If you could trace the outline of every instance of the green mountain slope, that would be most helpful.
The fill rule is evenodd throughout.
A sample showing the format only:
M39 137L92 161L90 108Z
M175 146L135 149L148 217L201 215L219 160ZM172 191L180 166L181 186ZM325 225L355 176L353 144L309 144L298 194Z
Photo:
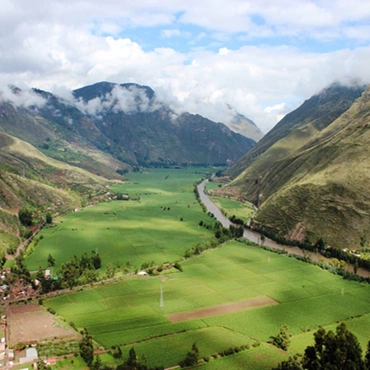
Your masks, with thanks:
M54 159L47 156L30 144L9 135L0 132L0 232L2 240L20 240L23 231L17 217L18 210L24 206L28 207L33 211L36 222L40 222L48 211L55 215L68 212L81 205L82 195L105 193L107 182L105 178L95 175L85 170Z
M106 177L111 178L123 178L115 171L120 170L124 172L131 167L112 157L110 154L98 149L95 143L107 141L93 123L76 108L50 94L38 90L35 92L45 98L45 103L40 107L33 106L26 108L7 101L0 101L0 132L9 134L31 144L48 156Z
M300 241L307 240L312 243L321 238L334 247L342 247L357 248L363 240L370 238L368 226L370 219L370 196L367 190L370 177L370 151L368 143L370 142L370 92L369 87L363 94L350 108L334 121L320 130L312 123L307 124L293 130L285 137L274 144L234 181L243 189L243 193L261 205L255 219L255 224L271 230L286 238Z
M354 101L359 97L366 87L354 84L353 86L343 86L338 83L334 83L318 94L315 95L303 103L299 108L288 114L270 131L244 156L229 169L228 173L231 177L235 178L248 168L248 172L252 163L256 169L255 173L259 174L274 163L289 155L306 143L310 141L315 135L329 125L350 107Z

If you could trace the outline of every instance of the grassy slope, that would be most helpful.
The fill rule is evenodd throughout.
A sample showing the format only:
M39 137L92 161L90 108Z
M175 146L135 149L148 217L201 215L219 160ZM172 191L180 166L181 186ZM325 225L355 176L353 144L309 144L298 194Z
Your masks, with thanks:
M80 197L75 193L70 191L71 188L93 193L101 191L105 191L105 187L108 181L83 169L75 167L48 157L31 145L21 140L6 134L0 133L0 229L7 233L7 237L13 244L14 238L10 236L18 236L19 222L14 216L23 205L27 205L44 213L49 209L54 213L63 213L71 210L80 205Z
M246 162L249 166L232 183L248 200L261 207L255 219L256 222L273 229L285 237L302 241L306 238L312 243L321 237L332 246L357 248L361 237L367 238L367 224L369 220L369 201L367 197L366 184L368 180L367 149L368 136L365 128L368 121L368 98L366 93L334 121L330 119L336 116L351 101L350 96L342 96L343 90L333 91L326 97L318 96L310 99L294 112L287 116L267 135L240 161L239 166ZM236 169L235 165L230 171L232 175Z
M265 156L265 152L274 145L297 130L301 130L299 141L305 140L309 140L315 132L310 133L311 130L320 131L326 127L350 107L354 100L360 96L365 87L347 87L334 83L316 95L305 101L299 108L288 114L270 131L261 139L257 145L253 148L227 171L229 175L233 178L237 177L259 158ZM274 163L281 159L286 154L294 150L295 143L289 143L289 145L284 145L284 150L280 151L276 150L267 163ZM259 171L261 172L264 168L262 165ZM273 155L277 155L276 159Z
M370 219L370 197L368 196L367 185L370 179L369 150L368 143L370 139L369 123L370 109L369 89L361 98L342 116L302 149L297 151L287 160L283 161L260 182L266 181L266 187L261 191L266 200L257 215L256 221L279 230L281 234L300 238L307 236L313 241L321 237L333 246L350 247L355 248L359 246L361 237L369 238L368 231L368 226ZM273 194L273 187L280 182L280 188ZM297 234L298 229L302 230Z

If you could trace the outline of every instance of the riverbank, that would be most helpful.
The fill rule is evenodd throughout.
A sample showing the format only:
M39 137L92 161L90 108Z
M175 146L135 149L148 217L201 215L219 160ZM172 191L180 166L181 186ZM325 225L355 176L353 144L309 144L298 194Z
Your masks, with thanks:
M257 232L244 228L243 237L257 244L279 250L283 250L290 254L294 254L303 257L307 257L316 262L322 261L328 264L334 259L324 257L319 253L304 250L298 247L282 245L266 237L261 238L261 234ZM225 228L229 228L231 224L232 224L228 218L224 216L220 209L216 205L208 196L205 192L205 186L209 181L207 178L197 185L198 194L200 199L207 209L207 211L212 213L215 217ZM366 270L362 268L358 268L357 275L366 278L370 278L370 271ZM347 263L345 269L349 272L353 273L355 267L351 264Z

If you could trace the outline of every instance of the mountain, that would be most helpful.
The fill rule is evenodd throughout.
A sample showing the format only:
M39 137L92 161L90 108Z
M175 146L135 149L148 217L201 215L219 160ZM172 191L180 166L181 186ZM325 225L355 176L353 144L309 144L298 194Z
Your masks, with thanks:
M263 137L263 134L255 123L251 120L243 115L236 113L233 118L229 121L225 123L227 127L231 129L233 131L242 134L242 135L252 139L257 142Z
M370 155L368 145L370 134L368 127L370 110L369 87L364 93L362 86L343 86L339 84L333 84L308 100L278 123L252 150L227 171L234 179L231 185L239 187L239 192L260 207L254 220L255 225L291 240L315 242L320 238L334 247L344 247L355 248L360 245L360 241L370 237L367 226L370 220L370 200L367 189L370 174L367 162ZM355 100L362 92L362 96Z
M343 85L339 83L333 83L319 93L307 100L299 107L287 115L272 128L254 147L233 166L228 170L228 174L234 178L238 176L247 168L253 164L255 166L258 159L259 161L257 173L278 161L298 149L347 110L351 105L361 94L364 90L366 86L361 86L355 83L352 85ZM273 145L279 142L279 145Z
M65 99L40 89L25 91L13 86L0 92L0 250L7 245L17 246L25 231L18 222L17 211L24 206L31 208L35 218L40 221L49 210L54 215L68 212L81 205L84 199L105 196L109 181L123 180L126 172L134 170L139 166L165 166L186 164L203 165L232 163L244 154L256 143L252 140L231 131L223 124L213 122L203 117L186 113L177 116L169 107L157 100L155 93L150 87L129 83L120 85L107 82L103 82L72 91L71 96Z
M109 141L109 148L102 148L120 160L131 165L149 165L208 164L224 164L235 161L253 147L255 141L233 132L223 124L213 122L199 115L184 113L180 115L175 114L171 109L157 99L154 91L150 87L133 84L115 84L107 82L102 82L73 91L73 95L79 103L79 107Z

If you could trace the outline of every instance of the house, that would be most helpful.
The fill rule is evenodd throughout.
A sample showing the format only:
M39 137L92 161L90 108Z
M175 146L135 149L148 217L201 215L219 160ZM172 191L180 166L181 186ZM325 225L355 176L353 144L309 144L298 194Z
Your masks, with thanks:
M44 360L44 362L47 366L52 365L52 366L56 366L57 362L56 358L46 358L48 359Z
M140 276L145 276L149 274L145 271L140 271L136 274Z
M14 352L13 350L9 350L8 353L8 360L10 361L14 360L15 356L14 358Z
M36 348L27 348L26 351L26 357L19 358L19 362L22 363L32 362L38 358L38 354Z

